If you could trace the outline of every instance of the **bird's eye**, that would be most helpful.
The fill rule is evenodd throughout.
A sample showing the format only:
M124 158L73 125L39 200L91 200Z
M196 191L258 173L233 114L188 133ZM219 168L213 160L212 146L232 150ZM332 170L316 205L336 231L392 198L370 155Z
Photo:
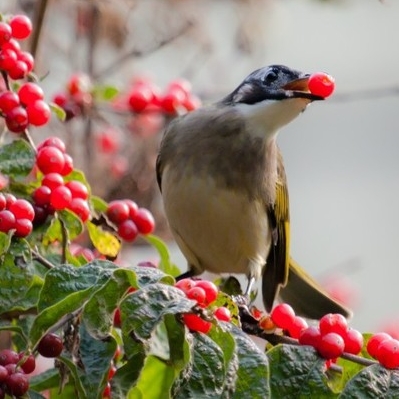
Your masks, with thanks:
M267 85L270 84L278 79L278 73L275 69L271 69L266 75L263 80L263 83Z

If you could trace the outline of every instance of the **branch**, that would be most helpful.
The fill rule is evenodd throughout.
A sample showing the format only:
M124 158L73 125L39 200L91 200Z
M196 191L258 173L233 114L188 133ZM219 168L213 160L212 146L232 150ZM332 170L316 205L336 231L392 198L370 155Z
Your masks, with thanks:
M63 264L66 263L66 257L68 245L68 231L63 220L60 217L59 220L61 225L62 245L61 263Z
M42 30L44 18L48 3L48 0L39 0L37 4L37 6L35 14L35 19L33 22L33 26L35 26L35 30L34 28L31 41L30 51L33 57L36 58L37 51Z
M126 62L132 58L136 58L148 55L165 46L184 34L195 24L191 21L188 21L182 29L169 37L164 39L157 43L154 47L147 49L143 50L139 50L135 48L132 49L118 58L112 62L102 70L93 75L94 79L98 79L116 69L121 68L122 64Z
M53 264L45 258L37 251L32 248L29 250L31 250L32 258L40 263L44 266L49 269L51 269L55 267L55 265Z

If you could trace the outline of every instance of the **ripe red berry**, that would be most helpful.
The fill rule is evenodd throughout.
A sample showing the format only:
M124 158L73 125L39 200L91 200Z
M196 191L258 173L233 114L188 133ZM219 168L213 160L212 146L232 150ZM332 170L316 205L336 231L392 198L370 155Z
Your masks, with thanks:
M110 221L116 224L119 224L124 221L128 219L129 215L129 208L125 201L121 200L114 200L109 203L108 206L106 214Z
M17 106L12 109L6 113L5 120L8 129L12 132L16 133L20 133L24 131L27 127L28 125L28 118L27 111L21 106Z
M257 308L255 311L255 317L252 311L251 312L254 318L258 319L258 324L261 329L268 333L272 333L275 332L276 326L269 315L263 315L265 316L258 315L259 310Z
M6 208L6 198L1 192L0 194L0 210L2 210Z
M200 280L198 281L197 281L195 286L201 288L205 290L206 296L204 303L205 306L207 306L216 300L216 299L218 295L218 289L214 283L206 280Z
M0 22L0 46L2 46L2 45L10 40L12 36L12 30L10 25L4 22Z
M322 335L332 332L339 334L343 338L346 334L348 327L346 318L340 314L334 314L330 313L325 315L320 319L319 324L320 331Z
M21 365L21 369L23 370L25 374L29 374L33 372L34 371L36 366L36 362L35 358L33 354L30 354L30 355L26 357L24 361ZM22 351L19 355L19 360L20 360L24 359L25 355Z
M120 143L119 140L119 132L113 128L109 128L109 129L102 133L97 136L97 140L96 141L100 151L107 154L111 154L116 152L119 148Z
M301 345L309 345L315 347L313 348L317 348L319 344L321 338L321 334L319 328L315 326L309 326L301 332L298 340Z
M44 147L49 146L58 148L62 153L65 153L66 151L66 146L63 140L56 136L51 136L47 138L44 141L40 143L37 149L39 150Z
M0 365L5 366L9 364L17 364L19 360L19 355L15 351L8 349L4 349L0 351Z
M14 38L22 40L28 38L32 31L32 25L31 21L27 16L23 15L14 15L9 22L10 26L12 30L12 35Z
M17 55L17 54L14 50L10 49L3 49L0 53L0 69L5 70L3 71L8 71L15 67L16 64L18 60Z
M28 73L28 67L26 63L25 62L21 60L17 60L13 66L13 67L8 70L8 74L11 79L16 80L23 79Z
M150 104L154 97L154 95L150 87L144 84L141 84L134 86L128 97L128 103L130 107L133 112L142 112Z
M61 353L63 349L63 344L61 338L57 335L52 333L48 333L41 339L38 345L38 353L44 357L51 358L58 357Z
M16 220L14 214L8 210L4 210L0 211L0 231L6 233L12 229L15 228L15 222ZM1 360L0 363L1 365Z
M288 332L291 337L297 339L300 337L302 331L306 329L308 325L305 319L299 316L295 316L295 317L291 325L288 329Z
M21 47L18 41L12 38L11 39L2 45L2 50L10 49L13 50L17 54L21 52Z
M28 377L24 374L19 372L15 372L17 373L12 374L6 379L5 383L11 395L18 397L22 396L23 395L28 391L29 387L29 382Z
M343 337L344 339L345 346L344 351L355 355L359 354L363 346L363 340L364 342L363 336L359 331L355 329L349 328L347 331L346 335Z
M9 91L5 91L1 93L0 94L0 110L5 114L10 111L21 104L18 96L16 93Z
M75 213L81 220L82 222L86 222L89 218L91 213L89 205L87 201L81 198L72 198L72 199L69 205L68 204L68 209Z
M12 194L8 193L5 194L6 202L6 209L10 209L9 208L14 202L16 202L17 198Z
M58 148L47 146L39 150L36 158L36 162L38 167L43 174L53 173L61 173L64 167L65 162L64 159L64 155Z
M31 221L33 221L34 217L34 210L32 205L27 201L23 199L17 199L14 203L10 205L9 209L14 215L16 219L27 219Z
M392 339L387 339L381 342L378 348L377 353L377 359L380 363L382 365L387 368L391 369L399 367L399 341L395 339L391 338Z
M17 52L17 59L20 61L24 62L27 68L27 72L29 73L30 72L34 69L34 59L31 53L30 53L26 51L19 51L21 52Z
M46 185L42 185L35 190L32 195L33 201L34 199L35 204L43 206L48 205L50 202L51 189L47 186Z
M198 286L195 286L187 291L186 294L187 298L194 300L200 305L202 305L205 303L206 297L206 293L204 289Z
M64 186L68 187L71 192L73 198L80 198L85 200L88 198L89 194L88 190L86 186L86 185L79 181L73 180L72 180L64 184L66 185Z
M108 380L111 380L116 373L117 369L112 360L111 363L111 364L108 375Z
M203 320L202 318L195 314L191 313L185 313L187 314L183 314L183 319L184 323L191 331L200 332L207 334L211 328L212 324L213 323Z
M108 381L104 389L102 396L103 399L107 399L111 398L111 385Z
M20 237L25 237L29 235L32 232L33 228L33 224L31 220L24 218L20 218L22 219L17 219L15 223L15 236Z
M144 208L139 208L136 213L133 219L137 227L139 232L142 234L148 234L152 233L155 227L155 221L150 211Z
M42 186L46 186L52 190L64 184L64 181L62 176L58 173L49 173L45 174L42 180Z
M137 204L133 201L129 199L128 198L125 202L129 209L129 218L133 220L136 215L138 210L139 209Z
M52 190L50 197L50 203L52 207L56 210L62 210L69 207L71 203L72 199L72 195L70 190L65 186L60 186Z
M27 105L32 103L37 100L42 100L44 97L44 93L41 87L36 84L32 82L27 82L23 84L19 88L18 92L18 96L20 100L20 102L26 106Z
M116 328L120 328L121 326L121 313L119 308L116 308L114 315L113 324Z
M231 313L229 309L225 307L220 307L215 310L214 315L219 321L223 321L230 322L231 320Z
M132 242L136 239L138 234L138 230L136 225L132 220L128 219L121 222L118 226L118 235L124 240L128 242Z
M185 100L185 96L184 92L180 89L173 88L175 89L171 89L162 99L161 102L161 106L163 110L167 113L171 114L175 114L182 105Z
M367 343L367 347L366 347L368 352L373 358L377 358L378 348L381 343L385 340L393 338L390 335L384 332L380 332L373 335L372 335Z
M274 307L270 315L271 315L272 320L275 324L278 327L282 329L288 330L292 325L294 321L295 315L293 308L289 305L285 303L281 303Z
M73 170L74 166L73 163L73 159L70 155L65 153L64 156L64 167L62 171L61 172L62 176L66 176L70 174Z
M335 88L335 82L333 77L325 73L316 73L311 75L308 81L308 86L309 90L312 94L317 95L322 97L326 97L330 96L333 92Z
M4 382L8 376L8 372L6 368L2 365L0 365L0 383ZM1 398L1 394L0 396Z
M334 332L329 332L328 334L322 335L317 349L319 353L323 358L328 359L334 359L342 355L345 346L343 338L338 334Z
M75 95L84 93L88 93L91 89L91 80L89 76L84 73L78 72L71 76L67 84L67 89L70 94L74 96Z
M51 111L49 105L45 101L41 100L37 100L28 104L26 110L28 117L29 123L35 126L42 126L48 123L50 119L51 115Z
M197 282L189 278L185 278L180 280L175 283L175 287L180 289L181 290L185 293L187 293L191 288L195 287L196 283Z

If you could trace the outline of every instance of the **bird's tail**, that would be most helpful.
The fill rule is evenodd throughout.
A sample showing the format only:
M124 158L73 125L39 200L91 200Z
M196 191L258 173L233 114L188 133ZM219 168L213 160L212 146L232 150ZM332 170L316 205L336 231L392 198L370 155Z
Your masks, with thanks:
M289 267L288 281L286 285L280 289L279 296L283 301L291 305L297 314L312 319L319 319L324 315L328 313L339 313L348 318L352 317L352 312L346 307L334 299L311 277L306 273L296 261L290 258Z

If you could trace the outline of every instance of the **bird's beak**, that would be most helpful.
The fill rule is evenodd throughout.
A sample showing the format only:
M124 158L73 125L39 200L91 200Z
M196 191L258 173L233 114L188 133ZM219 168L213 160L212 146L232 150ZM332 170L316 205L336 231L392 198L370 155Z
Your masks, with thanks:
M306 98L313 101L324 100L323 97L312 94L309 90L308 83L310 75L308 75L303 77L293 80L282 86L282 89L286 90L289 97L298 98Z

